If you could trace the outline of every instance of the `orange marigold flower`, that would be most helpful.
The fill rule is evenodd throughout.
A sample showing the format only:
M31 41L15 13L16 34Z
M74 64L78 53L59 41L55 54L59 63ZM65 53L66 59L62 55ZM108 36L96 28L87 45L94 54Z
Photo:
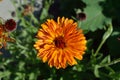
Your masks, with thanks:
M37 32L37 37L38 39L34 45L34 46L37 50L38 52L37 56L41 59L42 59L43 62L48 62L48 64L51 68L53 66L57 68L57 69L62 68L66 68L67 65L72 65L70 66L77 64L77 63L76 59L81 60L82 60L83 56L84 52L85 54L86 46L86 39L83 33L82 34L82 30L77 28L77 23L75 22L71 19L66 18L62 17L61 19L59 16L56 23L53 19L48 19L47 22L46 22L41 25L42 27L42 29L39 29L38 34Z

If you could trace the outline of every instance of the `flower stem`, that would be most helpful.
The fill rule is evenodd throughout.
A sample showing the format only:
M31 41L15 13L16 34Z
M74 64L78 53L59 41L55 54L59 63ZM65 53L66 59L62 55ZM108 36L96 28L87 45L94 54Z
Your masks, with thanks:
M98 54L98 53L105 42L109 37L111 34L113 30L112 24L109 24L107 25L108 29L104 34L102 40L95 53L94 56L97 56Z
M119 58L115 60L114 60L109 63L104 64L100 65L99 64L99 68L106 67L104 66L109 66L120 62L120 58Z
M94 56L98 56L97 55L100 50L102 46L105 42L105 40L102 40L102 41L98 47L94 55Z

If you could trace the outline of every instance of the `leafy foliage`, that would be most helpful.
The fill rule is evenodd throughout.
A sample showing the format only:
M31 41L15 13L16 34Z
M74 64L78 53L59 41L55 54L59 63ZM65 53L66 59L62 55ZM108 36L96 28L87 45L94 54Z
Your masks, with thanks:
M81 27L83 30L87 30L94 31L98 29L103 29L104 25L104 23L105 23L110 19L106 17L105 17L103 13L102 12L102 7L99 5L100 1L100 0L93 1L89 0L83 0L83 2L85 2L87 6L86 7L84 10L84 14L85 13L87 17L86 20L82 21L81 23Z
M114 21L114 20L118 22L119 15L115 15L119 13L119 10L116 10L120 7L118 4L119 0L112 1L108 0L74 0L76 1L68 0L54 0L56 1L50 0L45 0L42 2L43 6L40 12L39 16L34 15L34 12L29 14L30 15L24 16L22 15L24 8L23 4L19 3L18 8L16 8L16 17L18 25L17 24L17 29L11 33L10 32L10 37L13 37L16 41L13 43L8 43L7 49L2 48L0 51L4 54L0 54L0 79L5 80L119 80L120 78L120 57L119 59L120 53L119 49L120 45L120 40L118 39L120 36L120 31L119 24L115 22ZM63 16L71 18L73 18L77 21L79 25L78 26L84 30L82 31L87 31L85 35L87 39L87 49L85 54L83 58L84 59L80 61L79 60L77 65L73 66L69 66L65 69L60 69L58 70L54 68L50 68L46 63L40 62L42 61L36 57L37 53L33 46L36 40L35 36L37 32L40 27L40 24L44 22L47 18L55 18L59 16ZM80 21L76 16L78 12L77 13L77 9L86 14L86 20ZM115 6L112 9L112 12L116 14L112 14L108 13L110 12L109 6L111 8L113 2ZM12 0L10 1L13 1L13 5L16 7L16 3ZM34 0L32 0L31 5L34 6ZM24 4L27 4L25 0Z

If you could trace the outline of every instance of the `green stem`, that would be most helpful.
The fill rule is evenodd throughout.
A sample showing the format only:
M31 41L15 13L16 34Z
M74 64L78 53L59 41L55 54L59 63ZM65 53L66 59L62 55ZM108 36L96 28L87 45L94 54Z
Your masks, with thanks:
M99 55L98 54L98 53L105 42L106 40L105 39L103 40L102 41L98 47L94 55L95 56Z
M106 67L104 66L109 66L120 62L120 58L119 58L115 60L110 62L110 63L99 65L99 68Z
M108 29L107 30L104 34L102 40L95 53L94 56L97 56L98 54L98 53L105 42L109 37L111 34L113 30L112 24L107 25Z

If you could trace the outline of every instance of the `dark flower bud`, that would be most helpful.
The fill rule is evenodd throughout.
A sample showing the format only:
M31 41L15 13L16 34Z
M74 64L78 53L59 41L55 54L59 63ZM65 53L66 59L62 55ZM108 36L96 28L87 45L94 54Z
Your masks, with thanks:
M5 29L8 31L12 31L16 29L16 22L12 19L10 19L6 21L4 27L5 25Z
M14 17L16 16L16 14L14 10L12 13L11 11L11 16Z
M81 12L82 13L78 13L76 17L77 17L77 19L82 21L86 19L86 14Z

